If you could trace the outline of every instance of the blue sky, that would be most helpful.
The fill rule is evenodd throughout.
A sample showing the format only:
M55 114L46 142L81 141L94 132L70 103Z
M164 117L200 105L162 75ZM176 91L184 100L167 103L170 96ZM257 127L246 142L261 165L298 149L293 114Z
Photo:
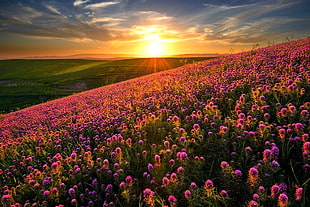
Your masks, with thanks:
M310 36L310 0L304 0L218 0L104 0L0 0L0 57L12 57L79 54L92 53L129 54L139 55L143 52L147 44L151 42L158 42L162 47L162 53L167 55L185 53L227 53L232 50L236 52L251 49L256 43L265 46L270 42L280 43L288 39L294 40Z

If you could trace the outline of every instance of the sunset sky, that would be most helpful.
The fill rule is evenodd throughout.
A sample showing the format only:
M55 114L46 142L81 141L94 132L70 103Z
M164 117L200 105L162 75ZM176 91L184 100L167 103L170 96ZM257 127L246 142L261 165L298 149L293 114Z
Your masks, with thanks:
M238 52L251 49L258 44L262 47L272 43L280 43L289 40L301 39L310 36L310 0L172 0L41 0L0 0L0 58L28 57L33 56L62 56L78 54L122 54L138 56L162 55L166 56L178 54L201 53L225 53Z

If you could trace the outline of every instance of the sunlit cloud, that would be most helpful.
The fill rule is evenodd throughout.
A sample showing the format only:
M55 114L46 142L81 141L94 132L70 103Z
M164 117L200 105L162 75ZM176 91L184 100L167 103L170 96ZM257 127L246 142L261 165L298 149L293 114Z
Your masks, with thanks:
M76 0L73 4L74 6L78 6L86 3L90 1L91 0L83 0L85 1L81 0Z
M94 9L98 8L102 8L112 5L121 3L119 2L100 2L102 3L98 3L90 4L84 7L87 8Z
M126 21L123 19L118 18L104 17L100 17L98 18L94 18L90 21L91 25L92 23L105 22L113 22ZM114 25L116 25L115 23Z

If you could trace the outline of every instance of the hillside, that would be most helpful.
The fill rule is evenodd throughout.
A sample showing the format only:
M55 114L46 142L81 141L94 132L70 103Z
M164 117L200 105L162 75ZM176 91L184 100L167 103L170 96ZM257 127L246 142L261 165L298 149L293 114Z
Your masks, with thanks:
M189 63L210 59L210 57L191 57L189 58L183 57L181 58L143 58L133 59L111 60L95 60L73 59L23 59L1 60L0 63L0 112L9 112L13 111L50 100L70 95L79 92L130 79L149 74L177 67Z
M303 206L310 203L309 191L310 163L309 119L310 101L310 38L196 63L102 87L14 112L3 116L0 123L0 185L1 205L6 206L17 203L22 205L57 206L214 206Z

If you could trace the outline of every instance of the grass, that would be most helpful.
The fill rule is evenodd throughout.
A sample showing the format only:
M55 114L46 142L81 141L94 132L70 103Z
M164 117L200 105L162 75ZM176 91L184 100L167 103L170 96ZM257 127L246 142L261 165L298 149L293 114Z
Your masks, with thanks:
M29 60L20 59L8 60L0 60L0 113L6 113L57 98L70 95L74 93L99 87L153 73L177 67L186 64L211 58L144 58L116 60L93 60L71 59Z

